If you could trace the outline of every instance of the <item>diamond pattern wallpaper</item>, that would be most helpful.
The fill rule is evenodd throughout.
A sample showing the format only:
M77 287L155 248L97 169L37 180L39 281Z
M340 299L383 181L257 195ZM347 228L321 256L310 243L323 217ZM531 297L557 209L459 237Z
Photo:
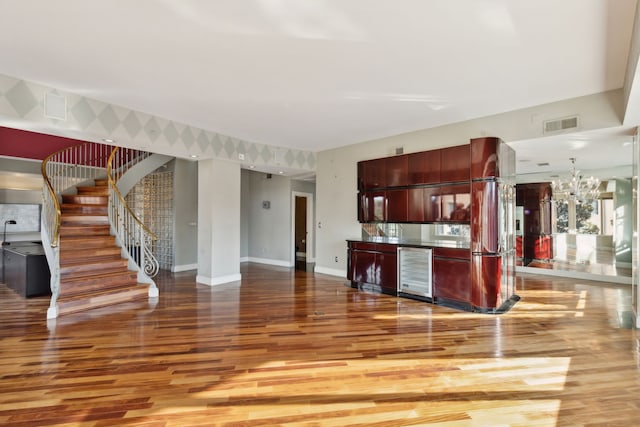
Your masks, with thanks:
M38 131L77 139L101 142L106 138L115 140L117 145L145 150L157 153L185 158L195 155L201 158L217 158L238 161L238 154L245 154L245 160L257 165L278 166L300 170L301 172L314 171L316 164L316 153L261 144L242 140L107 103L0 74L0 125L29 130L37 129ZM65 97L67 102L67 121L44 117L44 98L47 93L53 93Z

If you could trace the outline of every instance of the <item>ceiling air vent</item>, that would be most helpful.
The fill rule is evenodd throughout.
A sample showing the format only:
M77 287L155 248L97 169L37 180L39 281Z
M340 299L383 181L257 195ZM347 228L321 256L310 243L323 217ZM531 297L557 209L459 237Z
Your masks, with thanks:
M569 117L560 119L550 120L544 122L544 133L551 133L578 128L579 123L578 116Z

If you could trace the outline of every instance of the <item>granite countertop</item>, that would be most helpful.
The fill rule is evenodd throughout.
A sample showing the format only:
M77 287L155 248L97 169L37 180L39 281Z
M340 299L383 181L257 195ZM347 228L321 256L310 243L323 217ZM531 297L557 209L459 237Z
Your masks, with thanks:
M3 246L3 250L17 254L22 255L44 255L45 253L43 248L40 243L15 242L14 245L12 241L11 244Z
M372 243L393 244L401 246L420 247L438 247L449 248L470 249L470 241L446 240L433 240L427 241L419 239L406 239L387 237L370 237L368 238L359 238L347 239L347 241L356 242Z

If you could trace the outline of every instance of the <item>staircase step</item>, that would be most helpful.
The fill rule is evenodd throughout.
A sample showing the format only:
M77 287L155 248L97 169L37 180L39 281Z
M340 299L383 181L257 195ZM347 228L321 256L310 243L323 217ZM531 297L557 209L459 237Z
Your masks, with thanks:
M61 204L61 211L64 215L64 213L82 214L103 215L108 215L108 207L105 205L88 204L66 203Z
M60 228L60 234L62 237L75 236L110 236L110 225L66 225L62 224Z
M60 262L60 274L61 280L98 275L102 274L128 271L128 261L122 258L106 257L104 259L98 260L90 260L90 262L82 260L65 260Z
M104 259L121 258L121 249L114 245L112 246L107 246L88 248L72 249L67 246L60 249L60 264L62 265L67 262L82 261L89 262L98 259Z
M108 179L106 178L104 179L96 179L94 180L96 188L97 187L103 187L108 186Z
M109 225L109 220L107 215L79 214L70 213L63 213L61 217L61 225Z
M108 195L78 195L68 194L62 196L63 204L71 204L94 205L102 205L106 206L108 203Z
M62 280L61 279L60 286L59 296L68 296L100 292L110 289L137 284L137 273L134 271L126 271L124 272L115 272L86 277L80 277Z
M76 188L78 196L79 195L99 195L108 196L108 188L103 186L98 187L94 186L77 186Z
M65 238L60 241L60 251L66 250L87 249L112 246L115 246L115 236L108 235L87 236L83 235L78 237L70 236L65 236Z
M126 303L133 301L142 300L148 298L148 285L136 284L110 289L106 289L95 293L75 295L61 298L58 298L57 302L59 315L91 310L100 307Z

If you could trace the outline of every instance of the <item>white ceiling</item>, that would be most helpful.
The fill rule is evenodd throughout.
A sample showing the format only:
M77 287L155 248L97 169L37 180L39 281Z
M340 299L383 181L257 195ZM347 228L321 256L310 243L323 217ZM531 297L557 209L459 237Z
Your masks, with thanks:
M216 0L137 0L85 1L0 0L0 73L24 79L250 141L316 151L623 87L636 0ZM538 165L551 157L568 169L570 157L578 157L578 163L607 159L628 164L630 159L629 128L614 130L613 137L619 139L620 152L597 153L602 140L611 141L611 134L601 132L536 140L536 145L514 142L519 160L518 174L540 172Z

